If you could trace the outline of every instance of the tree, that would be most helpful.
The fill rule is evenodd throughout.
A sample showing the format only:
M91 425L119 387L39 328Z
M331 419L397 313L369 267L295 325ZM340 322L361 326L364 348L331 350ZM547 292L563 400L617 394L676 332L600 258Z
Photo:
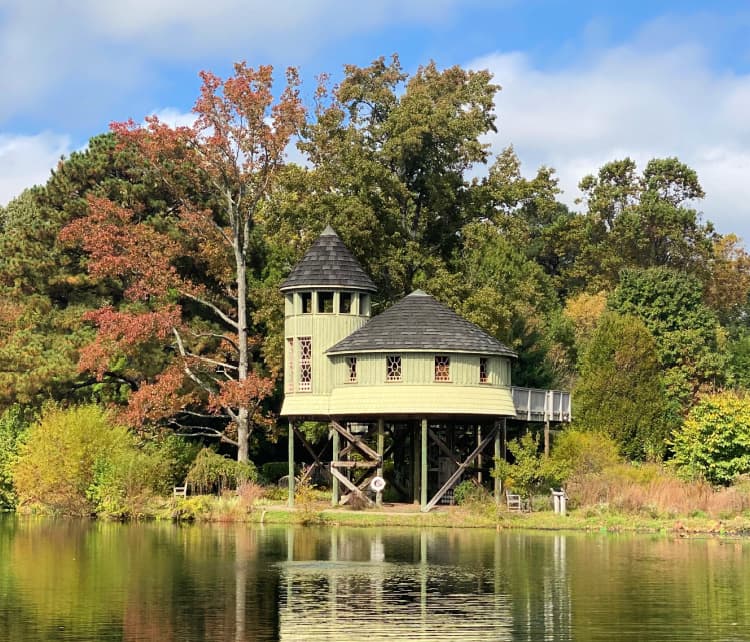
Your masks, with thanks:
M605 164L597 174L584 177L580 183L586 205L587 242L581 250L576 271L590 288L609 289L617 283L620 270L624 268L668 267L704 277L706 265L712 254L713 225L701 223L698 214L690 205L705 195L695 172L676 158L654 159L648 162L642 174L638 175L635 162L627 158Z
M238 460L248 461L249 438L255 425L270 425L262 403L273 391L273 380L264 375L260 363L253 358L258 344L252 337L251 310L248 300L248 274L256 257L255 226L284 161L285 148L304 120L296 70L288 69L286 85L278 99L274 101L272 68L264 66L255 70L239 62L232 77L222 80L209 72L201 72L203 85L194 109L196 124L173 128L150 116L142 126L131 121L112 125L121 148L142 158L142 172L159 180L178 206L149 219L139 207L125 208L103 198L90 198L88 216L74 221L64 230L63 239L80 244L89 257L88 268L92 278L121 280L129 307L119 310L107 304L86 317L98 327L97 339L83 352L80 365L101 376L105 370L121 370L144 348L161 351L151 371L142 372L137 390L129 397L129 418L135 423L162 420L189 434L210 435L237 446ZM219 424L213 418L225 417Z
M498 89L487 71L467 71L455 66L441 71L431 62L410 77L403 71L396 55L388 63L382 57L366 67L346 66L343 81L331 92L324 84L318 89L316 119L305 127L299 146L310 162L311 169L291 168L286 172L275 210L269 213L267 229L274 246L281 248L291 244L298 258L326 223L331 223L374 280L386 302L393 302L444 269L459 243L459 230L478 215L470 206L471 184L464 175L473 165L488 161L488 146L480 137L494 130L494 95Z
M678 413L689 405L698 391L712 388L722 383L724 379L726 356L723 351L723 332L714 313L702 301L702 284L696 277L669 268L651 268L643 270L625 270L621 273L619 285L609 300L610 308L622 314L632 315L641 319L655 339L659 361L664 369L668 395Z
M746 395L733 392L723 392L705 396L691 410L683 426L673 433L674 464L681 475L689 479L702 478L714 484L730 484L738 475L750 473L750 400Z
M657 459L663 456L668 429L666 418L667 411L655 340L645 325L639 318L607 312L602 316L581 359L580 376L574 389L575 424L579 429L603 432L616 440L626 456L637 459Z

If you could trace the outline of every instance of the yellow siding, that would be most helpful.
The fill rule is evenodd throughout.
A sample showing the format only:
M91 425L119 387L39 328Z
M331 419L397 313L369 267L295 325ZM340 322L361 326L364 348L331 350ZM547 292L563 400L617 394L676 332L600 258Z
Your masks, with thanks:
M335 388L331 396L303 395L287 396L281 412L281 416L315 416L396 415L402 414L423 415L438 415L445 414L502 416L515 417L515 412L509 388L488 386L459 386L452 384L415 385L401 384L391 384L375 387L352 385Z
M479 355L442 353L400 353L402 358L402 382L409 384L434 384L434 359L436 354L447 354L450 358L450 369L451 383L466 386L479 384ZM395 385L386 381L386 353L367 353L357 355L358 385L370 386L379 385ZM488 368L489 382L482 386L510 386L510 359L503 357L488 357ZM336 355L330 358L333 365L331 370L334 386L348 384L348 370L346 366L346 355ZM440 382L434 385L445 385Z

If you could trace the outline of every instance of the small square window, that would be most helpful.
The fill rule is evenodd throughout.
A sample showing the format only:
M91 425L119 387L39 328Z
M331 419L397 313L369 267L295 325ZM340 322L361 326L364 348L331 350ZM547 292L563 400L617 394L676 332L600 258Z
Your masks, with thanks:
M402 370L401 355L386 355L386 381L402 381Z
M359 316L370 316L370 299L369 295L365 294L360 294L359 301Z
M489 379L488 360L485 356L479 359L479 383L489 383Z
M334 310L333 308L334 296L333 292L318 292L317 300L318 302L318 306L317 312L331 314Z
M442 382L450 382L450 357L445 355L435 355L435 367L434 371L435 381Z
M312 314L312 292L300 292L301 312L304 314Z
M340 305L339 306L339 312L342 314L351 314L352 310L352 293L345 292L341 292L339 296Z

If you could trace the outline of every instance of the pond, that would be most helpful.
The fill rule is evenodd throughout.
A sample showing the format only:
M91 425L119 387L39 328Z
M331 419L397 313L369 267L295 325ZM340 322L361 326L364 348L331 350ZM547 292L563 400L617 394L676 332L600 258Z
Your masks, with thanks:
M750 541L597 534L561 534L454 529L347 528L228 525L121 524L21 519L0 516L0 640L11 642L46 640L104 641L355 640L532 640L750 640Z

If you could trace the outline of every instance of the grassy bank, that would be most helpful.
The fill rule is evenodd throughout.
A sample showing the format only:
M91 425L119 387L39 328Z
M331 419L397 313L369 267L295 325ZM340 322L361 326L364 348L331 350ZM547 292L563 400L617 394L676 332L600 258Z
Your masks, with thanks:
M573 510L566 517L547 511L518 514L487 504L464 507L441 507L425 514L412 505L388 505L380 509L351 510L344 507L332 508L325 502L319 501L290 509L282 502L262 502L251 507L243 506L237 498L225 497L197 496L166 501L156 513L156 518L208 522L232 522L369 527L397 526L418 527L514 529L562 531L666 533L681 536L713 535L732 536L750 536L750 515L742 514L720 519L699 515L688 517L638 515L610 510L604 507Z

